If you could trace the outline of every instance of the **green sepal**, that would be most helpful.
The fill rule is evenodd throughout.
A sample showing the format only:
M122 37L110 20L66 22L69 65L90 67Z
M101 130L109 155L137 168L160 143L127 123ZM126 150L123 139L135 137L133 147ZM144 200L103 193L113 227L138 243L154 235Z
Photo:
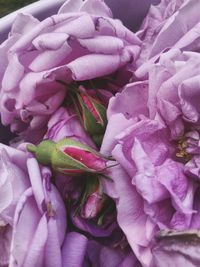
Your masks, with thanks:
M32 145L27 145L27 150L30 152L35 153L36 159L42 164L46 166L49 166L51 164L52 160L52 156L54 152L56 144L56 143L50 140L45 140L41 142L37 147Z
M103 159L106 160L106 158L101 154L95 150L91 148L86 145L72 139L68 138L65 138L60 141L56 143L52 141L48 140L45 140L40 143L37 147L32 145L27 145L27 150L35 154L36 158L39 162L40 163L47 166L51 166L55 171L57 171L61 172L65 174L71 174L69 175L77 174L85 172L90 173L101 173L101 171L98 171L94 169L92 169L88 167L78 160L77 160L66 153L64 152L64 148L67 147L73 147L87 151L91 153L95 156Z

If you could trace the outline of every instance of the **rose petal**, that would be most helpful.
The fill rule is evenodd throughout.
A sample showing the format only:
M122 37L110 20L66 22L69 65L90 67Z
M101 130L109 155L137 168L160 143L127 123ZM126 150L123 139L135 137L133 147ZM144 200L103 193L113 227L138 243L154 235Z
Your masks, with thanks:
M42 206L44 199L44 193L42 183L41 173L39 167L39 166L35 158L31 158L27 160L27 167L29 175L32 188L37 205L40 212L43 213L43 209Z
M87 39L80 39L78 40L82 46L86 48L91 52L95 53L110 54L119 54L122 50L124 47L123 41L120 39L115 37L109 36L98 36L93 38Z
M62 5L58 12L58 13L77 12L81 11L84 12L95 15L104 16L108 16L112 17L112 12L104 2L105 1L91 0L87 0L83 2L84 1L78 0L68 0Z
M64 42L66 42L69 37L69 35L65 33L59 33L51 32L49 33L45 33L38 36L33 40L33 44L37 50L57 50L63 46Z
M48 222L48 236L45 248L45 266L52 267L62 267L61 250L60 248L57 224L55 219L51 217Z
M13 23L10 34L12 35L17 34L23 35L24 34L28 32L37 25L39 24L39 20L29 14L18 13Z
M82 266L85 255L86 250L88 241L86 237L85 236L75 232L72 232L68 233L63 244L62 251L62 266L70 266L68 267Z
M135 187L131 183L131 179L127 175L121 168L122 167L118 166L110 169L111 171L110 175L114 181L115 189L118 193L117 204L117 219L120 226L126 236L128 241L136 256L143 264L150 264L151 260L151 254L149 248L147 248L149 241L152 237L154 226L149 224L147 228L147 217L144 213L143 206L143 202ZM114 157L118 152L116 147L113 152ZM152 233L147 235L148 232ZM131 204L134 203L134 205Z
M108 156L110 155L117 142L116 138L115 140L116 135L123 131L125 129L132 125L135 121L131 119L129 120L124 117L125 116L121 114L117 114L110 117L108 125L106 129L106 130L101 147L101 153ZM112 103L112 98L111 101Z
M147 82L135 82L137 83L132 83L127 85L122 92L115 95L115 97L111 98L109 104L107 113L109 118L112 114L118 113L122 113L127 118L133 117L132 118L142 115L148 116L147 102L148 98L148 86ZM132 101L128 100L132 98Z
M30 70L34 71L35 72L39 72L43 71L48 70L57 66L71 53L72 49L67 43L64 43L63 46L55 51L53 50L46 50L40 54L36 57L34 59L29 66Z
M48 234L47 227L47 223L46 214L44 214L40 220L39 222L36 230L33 237L32 236L32 241L28 250L26 256L24 263L24 266L34 267L37 266L43 266L44 255L43 251L46 243Z
M120 66L122 66L130 60L130 56L126 55L123 59L118 55L110 55L94 54L90 54L76 59L68 64L69 70L70 68L73 74L73 78L76 80L87 80L103 76L109 74L116 71ZM95 66L94 64L95 61Z

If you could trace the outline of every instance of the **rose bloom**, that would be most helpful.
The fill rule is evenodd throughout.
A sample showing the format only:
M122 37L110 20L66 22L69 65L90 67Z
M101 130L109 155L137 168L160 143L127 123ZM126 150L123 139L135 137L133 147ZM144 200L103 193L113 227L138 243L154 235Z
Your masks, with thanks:
M106 192L117 201L118 223L123 230L136 256L143 266L168 266L169 262L179 266L183 263L188 266L199 266L199 260L195 252L195 247L190 242L180 243L175 235L172 241L157 244L156 236L162 229L173 229L180 232L180 237L184 236L184 231L199 228L199 186L198 182L200 173L199 146L199 102L200 92L198 71L199 67L198 38L196 31L198 27L199 19L195 10L197 2L191 1L184 1L184 5L179 7L175 13L177 6L173 5L172 13L174 13L165 23L158 27L153 40L153 45L149 43L149 39L144 40L143 45L149 48L148 54L143 50L144 54L141 53L139 67L136 71L134 79L138 81L129 85L119 94L111 98L108 109L108 124L101 149L102 153L113 156L121 166L110 169L110 174L115 182L115 191L109 182L105 183ZM187 30L183 33L183 28L175 27L176 22L182 25L184 18ZM193 258L186 260L189 248L197 262L193 263ZM163 0L161 5L153 11L158 11L165 2ZM143 56L150 59L142 64ZM152 249L155 245L154 258L152 254ZM153 34L147 29L146 34ZM184 256L176 253L177 249ZM170 259L173 254L174 260Z
M1 164L0 168L1 172L0 184L1 200L0 214L1 230L1 241L0 265L3 266L34 266L62 266L61 247L65 238L66 226L66 213L64 204L56 188L50 183L51 174L49 170L44 167L40 168L37 162L34 158L29 158L26 153L15 149L2 145L0 146ZM64 250L62 253L65 254Z
M167 49L174 48L178 48L182 50L189 51L198 51L199 47L198 41L199 39L199 19L198 10L200 6L199 1L191 0L162 0L159 5L155 6L151 6L147 15L140 29L137 33L137 35L142 41L141 53L137 61L137 66L139 67L149 59L154 62L160 54ZM144 74L142 70L138 70L137 76L140 76ZM143 69L147 65L143 64Z
M74 4L72 0L66 2L60 9L58 14L49 17L41 22L30 15L23 14L19 14L14 22L8 38L0 47L1 63L1 73L0 80L1 84L0 105L1 120L4 125L10 125L11 132L20 133L27 130L25 138L36 142L44 134L46 125L51 114L56 111L63 102L65 98L68 85L69 89L73 81L77 83L84 81L90 81L101 77L108 90L110 84L114 83L111 87L116 89L124 83L123 79L128 80L121 75L129 64L137 59L140 49L141 41L136 35L129 30L118 20L112 18L112 14L110 10L103 1L80 1ZM95 88L99 86L98 82L94 82Z
M126 235L128 241L136 256L144 266L153 266L151 249L156 241L154 237L159 230L166 229L186 230L192 228L199 228L199 223L196 218L199 212L198 203L199 201L198 186L190 174L194 169L187 166L192 163L194 159L193 154L185 151L185 146L181 139L171 140L169 127L163 121L158 114L151 120L147 103L149 90L146 82L138 82L128 86L122 93L111 99L108 112L109 116L108 125L102 146L101 152L108 155L112 155L120 165L110 169L110 176L113 178L115 185L105 181L105 188L107 193L116 200L118 222L123 231ZM128 107L127 100L131 98L135 100L133 109L133 101ZM115 125L119 125L120 121L120 127L116 128Z

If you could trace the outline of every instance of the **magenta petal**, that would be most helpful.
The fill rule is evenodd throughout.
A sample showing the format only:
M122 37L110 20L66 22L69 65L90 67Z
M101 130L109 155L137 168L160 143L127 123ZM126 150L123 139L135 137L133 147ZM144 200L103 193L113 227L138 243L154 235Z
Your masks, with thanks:
M88 241L86 237L85 236L75 232L71 232L69 233L68 233L63 244L62 251L62 261L63 265L62 266L74 267L77 266L82 266L86 250Z
M80 147L66 146L65 148L63 145L62 149L62 152L73 159L74 160L78 161L79 163L85 165L83 166L87 168L90 170L97 171L101 171L105 169L106 167L106 160L97 155L87 150L85 150Z

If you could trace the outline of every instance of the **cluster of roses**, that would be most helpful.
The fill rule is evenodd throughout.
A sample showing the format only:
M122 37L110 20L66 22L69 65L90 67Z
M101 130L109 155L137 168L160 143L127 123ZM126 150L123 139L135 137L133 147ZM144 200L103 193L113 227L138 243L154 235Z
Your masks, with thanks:
M19 14L12 27L9 37L0 47L1 64L0 71L1 90L0 95L0 111L2 124L8 127L15 136L10 139L10 146L0 143L0 266L38 267L113 266L125 267L142 266L148 267L163 266L184 266L198 266L200 261L197 244L200 244L198 232L191 230L200 228L200 92L199 57L200 23L198 13L200 2L193 0L162 0L159 5L151 7L140 29L136 34L127 29L120 21L112 18L112 13L103 1L97 0L77 1L69 0L62 6L57 14L41 22L29 15ZM176 232L159 232L171 228Z

